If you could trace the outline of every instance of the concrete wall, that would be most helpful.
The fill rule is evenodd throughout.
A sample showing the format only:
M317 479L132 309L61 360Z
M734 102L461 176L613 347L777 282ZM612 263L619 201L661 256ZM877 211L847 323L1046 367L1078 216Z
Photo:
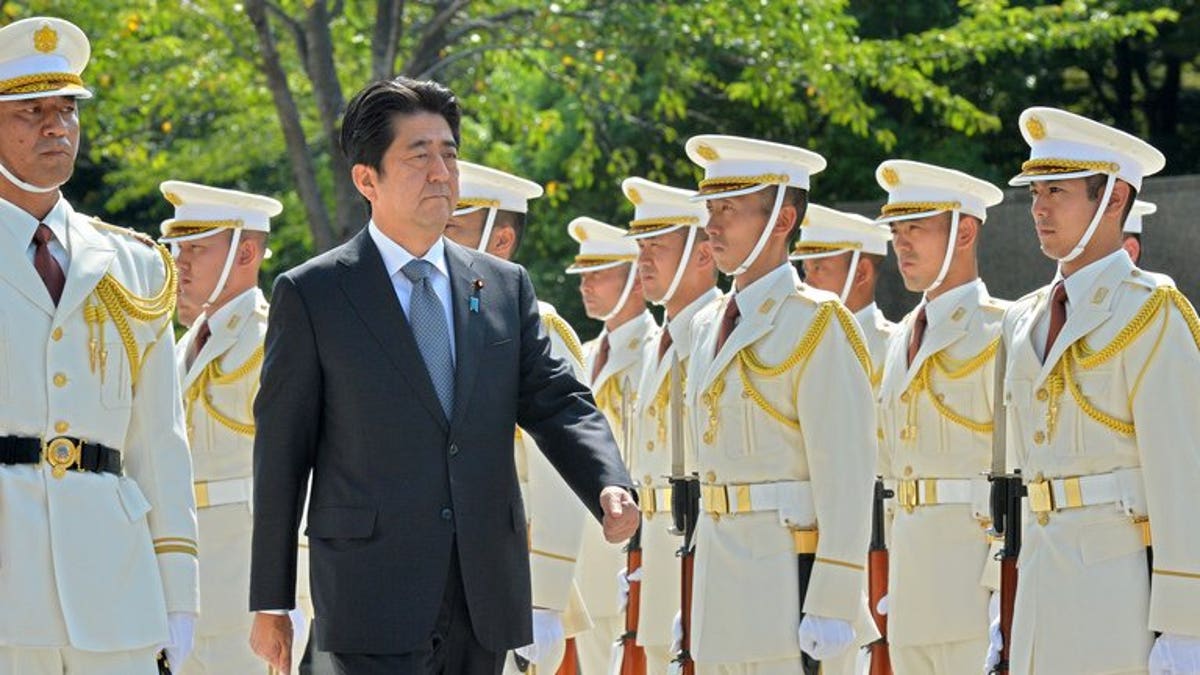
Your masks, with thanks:
M1172 275L1178 286L1194 303L1200 299L1200 267L1193 265L1200 250L1200 228L1194 216L1200 209L1200 175L1148 178L1138 198L1158 204L1158 213L1144 217L1143 250L1140 268ZM1029 211L1030 199L1027 188L1006 189L1004 203L990 210L988 221L983 228L980 249L980 273L993 296L1012 300L1051 281L1056 265L1042 254L1038 246ZM878 304L890 320L898 320L919 302L919 295L905 291L897 269L895 255L890 253L877 292ZM873 217L878 215L882 200L874 202L856 202L837 204L836 208Z

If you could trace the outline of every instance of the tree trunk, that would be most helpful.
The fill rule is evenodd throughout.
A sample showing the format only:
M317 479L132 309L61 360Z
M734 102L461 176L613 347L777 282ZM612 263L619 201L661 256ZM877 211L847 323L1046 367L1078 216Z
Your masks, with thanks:
M372 67L371 72L373 81L391 78L394 74L402 22L404 6L403 0L379 0L371 48Z
M287 77L282 67L275 41L267 15L265 0L247 0L245 6L247 15L255 29L262 54L261 69L266 77L268 86L272 94L287 148L287 152L301 200L304 205L315 247L320 251L326 250L338 243L317 182L315 166L308 150L307 141L301 122L301 116L287 82Z

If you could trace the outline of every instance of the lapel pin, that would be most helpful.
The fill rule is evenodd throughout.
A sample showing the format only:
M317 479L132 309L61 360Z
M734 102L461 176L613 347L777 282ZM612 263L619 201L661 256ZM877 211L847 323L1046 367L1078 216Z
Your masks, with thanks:
M484 281L478 278L472 281L472 293L469 299L469 311L472 313L478 313L480 306L480 299L479 294L484 285Z

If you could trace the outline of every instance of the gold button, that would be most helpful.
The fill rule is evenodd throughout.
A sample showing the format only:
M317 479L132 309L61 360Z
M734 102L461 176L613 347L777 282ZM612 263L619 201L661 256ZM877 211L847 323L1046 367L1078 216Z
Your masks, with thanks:
M56 327L51 334L51 339L56 342L60 340L63 335L63 331L61 327Z
M750 394L749 390L744 389L741 393L741 398L746 399L750 398Z
M706 472L705 476L708 483L715 483L717 477L715 471L711 471Z
M646 474L643 478L643 486L650 486L652 483L652 477L650 474Z
M649 415L653 416L657 415L655 406L651 405L653 406L649 406L647 411Z
M907 476L911 476L913 472L913 468L910 466L906 466L903 471L904 475Z
M60 434L65 433L70 429L69 424L64 421L58 421L55 425L55 431Z
M1034 442L1039 445L1044 443L1046 439L1046 436L1044 432L1039 430L1034 433L1033 438Z
M936 397L939 402L944 402L946 396L942 393L937 393Z
M62 387L66 385L67 381L67 377L62 373L56 373L53 377L53 382L56 387Z
M712 401L712 396L708 393L704 393L701 399L704 405L711 405Z
M910 392L906 391L901 394L900 398L901 402L906 403L910 401L911 397Z
M1043 402L1047 400L1049 395L1047 390L1044 388L1039 388L1036 392L1036 400Z
M881 427L877 427L877 437L880 441L884 439L884 433Z
M646 450L652 452L654 449L654 442L652 441L648 441L646 445Z

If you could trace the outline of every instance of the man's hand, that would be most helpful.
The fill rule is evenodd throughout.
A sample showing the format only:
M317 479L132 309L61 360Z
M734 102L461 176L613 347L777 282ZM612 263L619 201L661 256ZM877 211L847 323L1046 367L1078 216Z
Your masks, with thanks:
M600 495L600 501L603 513L603 529L606 540L610 543L621 543L633 536L640 524L640 511L631 494L622 487L611 486L603 489Z
M272 667L284 673L291 673L291 662L293 635L292 621L287 614L277 615L258 611L254 617L250 637L250 645L253 652L268 663Z

